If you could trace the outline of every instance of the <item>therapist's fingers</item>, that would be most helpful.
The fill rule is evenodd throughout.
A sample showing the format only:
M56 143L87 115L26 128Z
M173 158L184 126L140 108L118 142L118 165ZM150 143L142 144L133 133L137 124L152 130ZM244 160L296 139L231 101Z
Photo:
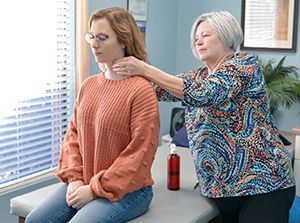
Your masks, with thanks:
M137 75L144 75L144 72L146 64L145 62L140 60L136 58L131 56L132 57L127 57L116 60L112 68L114 72L118 73L118 74L126 76Z
M127 63L125 62L119 62L117 63L112 66L112 70L118 74L123 75L124 75L128 74Z

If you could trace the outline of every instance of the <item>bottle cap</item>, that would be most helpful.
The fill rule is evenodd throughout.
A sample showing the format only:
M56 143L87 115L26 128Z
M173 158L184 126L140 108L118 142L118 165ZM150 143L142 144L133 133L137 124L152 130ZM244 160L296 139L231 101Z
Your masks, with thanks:
M173 143L170 144L171 154L177 154L177 149L175 144Z

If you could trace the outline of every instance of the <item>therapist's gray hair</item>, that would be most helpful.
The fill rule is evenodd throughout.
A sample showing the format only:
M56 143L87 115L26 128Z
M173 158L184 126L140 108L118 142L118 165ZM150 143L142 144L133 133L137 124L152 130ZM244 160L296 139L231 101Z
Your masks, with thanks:
M199 58L196 50L196 46L195 37L197 28L199 24L205 21L209 22L208 23L217 34L224 46L226 50L233 49L235 52L243 40L243 32L241 26L232 14L226 11L221 11L219 12L213 12L205 13L199 16L195 21L192 27L191 32L191 47L194 57L198 59Z

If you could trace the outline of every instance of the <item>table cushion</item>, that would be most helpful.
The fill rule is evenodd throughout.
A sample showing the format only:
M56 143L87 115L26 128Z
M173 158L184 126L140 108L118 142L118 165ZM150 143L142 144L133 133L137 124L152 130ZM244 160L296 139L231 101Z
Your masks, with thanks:
M171 191L167 189L167 157L170 151L168 147L159 147L153 164L152 173L155 183L153 187L154 195L149 211L140 217L129 222L136 223L142 222L144 223L163 222L169 222L176 223L189 222L206 223L215 217L219 214L218 209L208 200L204 197L201 196L198 190L194 190L193 187L197 181L197 180L189 148L178 147L178 153L181 158L180 167L181 174L180 191ZM52 192L62 183L57 183L52 185L21 195L11 199L11 214L23 217L26 217L31 210L46 198Z

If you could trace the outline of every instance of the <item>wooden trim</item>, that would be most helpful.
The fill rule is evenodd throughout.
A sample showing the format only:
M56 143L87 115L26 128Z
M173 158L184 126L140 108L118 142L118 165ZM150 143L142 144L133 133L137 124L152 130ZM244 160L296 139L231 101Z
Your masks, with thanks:
M24 217L20 217L19 215L19 223L25 223L25 218Z
M27 177L21 181L17 182L16 182L13 184L8 184L6 186L4 182L0 187L0 195L1 195L12 192L12 191L21 189L21 188L36 184L42 182L49 181L47 180L55 179L54 172L54 170L49 171L51 172L46 172L43 174L34 174L29 177Z
M292 132L295 134L300 135L300 125L298 126L297 126L293 128L292 127Z
M84 34L88 31L89 27L88 28L89 12L89 1L87 0L84 1L80 0L76 0L76 44L76 57L75 62L76 66L75 71L76 76L75 79L75 95L77 96L79 90L82 83L89 75L89 44L85 41L84 36Z

